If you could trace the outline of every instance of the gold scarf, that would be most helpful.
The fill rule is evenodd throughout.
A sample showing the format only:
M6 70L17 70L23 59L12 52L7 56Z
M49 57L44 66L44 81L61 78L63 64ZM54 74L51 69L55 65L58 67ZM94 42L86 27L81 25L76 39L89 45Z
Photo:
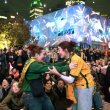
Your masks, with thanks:
M66 98L72 100L75 105L77 103L74 92L74 85L72 84L67 84L66 87Z
M37 62L36 58L29 58L31 59L27 60L23 68L20 79L19 80L19 86L21 87L23 82L26 75L26 73L31 63L35 62L36 60Z
M72 100L74 104L77 103L74 92L74 84L73 83L71 84L67 83L66 86L66 98ZM70 56L67 63L69 63L67 64L71 63L71 59L74 54L75 53L70 53ZM66 74L69 75L69 73Z

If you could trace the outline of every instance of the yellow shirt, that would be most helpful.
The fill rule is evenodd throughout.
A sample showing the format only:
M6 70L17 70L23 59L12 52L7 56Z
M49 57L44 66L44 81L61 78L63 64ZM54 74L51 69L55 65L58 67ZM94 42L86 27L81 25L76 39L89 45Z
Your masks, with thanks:
M71 62L77 63L78 65L78 67L73 69L70 71L70 75L75 77L75 79L74 83L75 87L80 88L88 88L94 86L94 83L93 76L92 76L89 68L85 61L80 57L78 55L74 54L71 59Z

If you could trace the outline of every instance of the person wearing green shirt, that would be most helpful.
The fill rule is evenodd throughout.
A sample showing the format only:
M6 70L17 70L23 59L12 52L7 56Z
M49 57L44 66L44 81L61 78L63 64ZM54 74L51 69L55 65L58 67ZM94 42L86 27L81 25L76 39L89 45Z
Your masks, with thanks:
M45 51L43 48L36 45L32 45L32 44L28 46L28 48L31 52L31 58L25 63L27 63L34 59L35 61L32 62L29 66L26 72L25 73L23 81L21 88L23 92L23 98L24 104L26 108L26 110L54 110L53 106L49 98L45 93L43 89L43 85L42 81L45 73L49 71L48 68L54 67L53 66L53 64L45 64L43 61L43 60L45 57L46 52ZM69 65L65 65L66 63L64 62L62 63L58 63L54 64L54 65L60 73L61 72L68 71L72 68L74 68L74 64L72 63ZM21 77L23 76L23 72L22 71ZM25 70L25 65L23 69Z

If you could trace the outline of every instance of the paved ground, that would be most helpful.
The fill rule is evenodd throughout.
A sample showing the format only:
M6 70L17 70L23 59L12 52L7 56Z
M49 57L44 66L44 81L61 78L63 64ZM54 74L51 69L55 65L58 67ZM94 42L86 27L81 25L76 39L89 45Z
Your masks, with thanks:
M110 103L109 103L105 101L104 102L104 97L105 96L101 95L103 101L103 105L104 105L102 110L110 110Z
M104 105L103 110L110 110L110 103L103 101Z

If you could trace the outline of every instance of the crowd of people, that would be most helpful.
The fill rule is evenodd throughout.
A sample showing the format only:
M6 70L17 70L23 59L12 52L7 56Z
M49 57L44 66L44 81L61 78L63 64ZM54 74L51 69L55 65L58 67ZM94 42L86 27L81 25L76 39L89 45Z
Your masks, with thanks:
M99 110L103 110L103 104L102 100L101 95L104 95L104 100L110 103L110 74L109 76L110 68L110 61L109 56L110 58L109 50L103 51L105 50L95 49L91 47L82 49L75 49L75 43L73 42L64 41L59 44L57 48L53 48L47 50L35 44L31 44L24 48L12 48L0 50L0 110L57 110L92 110L90 109Z

